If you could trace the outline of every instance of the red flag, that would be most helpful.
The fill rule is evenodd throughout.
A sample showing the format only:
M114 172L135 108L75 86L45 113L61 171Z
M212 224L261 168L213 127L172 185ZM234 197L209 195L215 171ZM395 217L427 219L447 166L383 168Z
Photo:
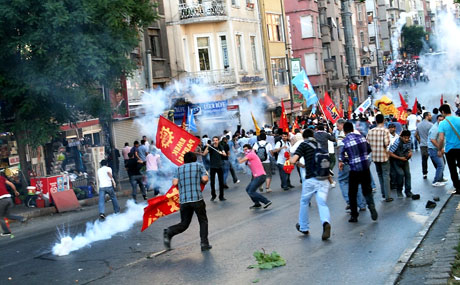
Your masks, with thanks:
M411 111L413 112L411 113L416 115L417 113L417 98L415 98L414 106L413 107Z
M444 94L441 94L440 105L440 106L444 104L443 95Z
M398 122L403 125L407 124L407 112L405 107L401 106L397 108L397 113L396 111L395 117L396 117Z
M279 127L280 128L284 131L282 132L289 132L289 127L285 110L284 104L282 100L281 99L281 104L282 112L280 120Z
M300 129L299 124L298 126L297 117L292 127L292 131L290 131L294 134L296 129Z
M344 117L343 104L341 101L339 105L338 112L339 116L342 118Z
M323 111L328 120L333 124L335 124L335 123L340 117L335 106L333 102L329 96L327 92L325 92L324 96L324 100L320 101L322 108Z
M194 151L199 144L199 139L194 136L176 125L170 121L161 116L160 117L158 124L156 139L156 147L161 150L163 154L175 164L179 166L183 164L183 158L184 154L190 151Z
M399 95L401 103L401 107L405 108L403 109L408 109L408 106L403 97L401 93L399 91Z
M184 114L181 124L181 128L185 130L186 130L186 122L187 114L184 110Z
M353 104L351 96L348 96L348 119L351 119L352 118L353 108Z

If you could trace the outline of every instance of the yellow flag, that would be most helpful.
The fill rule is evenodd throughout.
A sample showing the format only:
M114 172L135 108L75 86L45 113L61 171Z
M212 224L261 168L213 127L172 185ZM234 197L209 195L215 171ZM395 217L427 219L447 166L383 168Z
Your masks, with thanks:
M375 101L375 105L380 111L383 115L393 115L398 112L392 100L386 96L382 96L381 98Z
M258 125L255 118L252 113L251 111L251 114L253 121L256 131L256 135L260 135L260 132L261 130Z

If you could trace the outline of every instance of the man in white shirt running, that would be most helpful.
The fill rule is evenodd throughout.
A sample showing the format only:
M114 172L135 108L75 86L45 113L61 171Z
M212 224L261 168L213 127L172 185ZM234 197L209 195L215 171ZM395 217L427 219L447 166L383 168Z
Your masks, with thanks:
M114 212L116 213L120 212L120 208L115 194L114 188L116 185L112 175L112 169L107 166L107 161L103 159L100 163L102 168L99 168L97 172L99 184L99 207L100 219L103 220L105 219L105 194L109 195L112 201Z

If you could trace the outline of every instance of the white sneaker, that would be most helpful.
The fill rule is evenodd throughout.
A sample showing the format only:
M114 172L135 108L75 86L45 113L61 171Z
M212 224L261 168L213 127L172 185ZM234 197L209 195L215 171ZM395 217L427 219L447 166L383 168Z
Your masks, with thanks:
M234 183L236 184L240 183L240 180L238 180Z
M432 184L432 186L437 187L441 187L446 185L446 183L442 182L436 182Z
M335 188L336 186L336 182L335 181L330 184L331 186L331 188Z

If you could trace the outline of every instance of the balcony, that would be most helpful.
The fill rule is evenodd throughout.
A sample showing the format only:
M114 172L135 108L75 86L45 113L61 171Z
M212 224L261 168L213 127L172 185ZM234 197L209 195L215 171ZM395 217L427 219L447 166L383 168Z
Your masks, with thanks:
M324 63L325 71L328 72L332 72L337 71L336 68L336 64L335 59L329 58L331 59L324 59Z
M331 41L331 30L329 26L330 25L321 25L321 39L323 43L330 43Z
M191 5L184 3L179 5L179 12L181 24L186 24L206 22L221 22L227 19L225 0L215 0L211 1L205 1Z
M318 8L321 9L325 9L327 8L327 4L326 0L319 0L318 3Z
M234 69L226 69L222 70L212 70L206 71L190 72L186 75L189 80L194 83L199 84L206 84L212 87L225 87L225 85L232 85L237 83L237 80Z

